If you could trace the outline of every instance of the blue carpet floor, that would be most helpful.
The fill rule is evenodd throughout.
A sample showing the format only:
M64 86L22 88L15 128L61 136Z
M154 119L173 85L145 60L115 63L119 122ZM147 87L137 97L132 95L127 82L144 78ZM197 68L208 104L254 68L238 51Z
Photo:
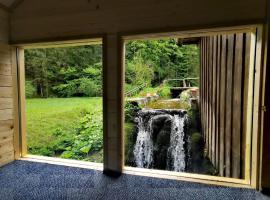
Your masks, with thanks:
M17 200L24 199L28 200L41 199L47 200L56 199L68 199L75 200L86 199L93 200L97 199L112 200L118 199L125 200L142 200L144 199L149 200L153 199L168 200L172 199L187 200L202 200L207 199L216 200L220 199L223 200L232 199L236 200L240 199L247 200L258 199L265 200L269 198L254 190L214 186L178 181L128 175L125 174L118 178L110 178L104 175L99 171L61 166L23 161L16 161L0 169L0 200Z

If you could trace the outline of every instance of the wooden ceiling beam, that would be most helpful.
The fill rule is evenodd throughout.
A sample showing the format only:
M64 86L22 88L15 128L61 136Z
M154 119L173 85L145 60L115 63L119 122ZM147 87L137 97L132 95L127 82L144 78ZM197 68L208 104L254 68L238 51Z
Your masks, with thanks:
M24 0L16 0L10 5L9 9L12 10L16 9Z
M1 8L6 11L9 12L10 12L10 8L1 3L0 4L0 8Z

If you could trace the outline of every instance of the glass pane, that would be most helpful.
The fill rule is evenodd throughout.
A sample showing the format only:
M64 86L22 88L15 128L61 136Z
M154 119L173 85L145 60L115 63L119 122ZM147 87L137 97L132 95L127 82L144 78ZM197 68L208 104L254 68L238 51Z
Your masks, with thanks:
M92 45L78 46L58 48L30 49L25 49L25 67L26 75L25 79L27 132L27 146L29 154L89 161L96 162L103 162L103 125L102 121L103 117L102 106L102 44Z
M245 132L246 106L248 101L246 97L247 85L244 75L248 73L250 66L249 60L251 33L238 33L236 34L224 34L190 38L174 38L142 41L136 40L130 41L125 44L126 51L125 60L125 165L135 167L220 176L238 178L244 178L246 153L246 137Z

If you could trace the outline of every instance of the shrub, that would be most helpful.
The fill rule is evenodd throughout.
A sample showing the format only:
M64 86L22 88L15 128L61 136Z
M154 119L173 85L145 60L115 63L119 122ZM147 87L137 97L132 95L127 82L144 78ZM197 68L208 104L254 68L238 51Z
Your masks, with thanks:
M125 107L125 122L133 122L135 117L137 113L140 109L140 107L134 102L126 102Z
M85 78L82 78L80 84L78 88L79 89L79 93L81 93L85 95L85 96L92 97L101 96L102 94L102 89L101 85L98 84L93 81L93 80Z
M74 139L71 145L68 147L66 149L61 155L62 158L84 159L86 159L91 152L100 151L103 147L103 132L102 115L97 115L92 113L88 113L83 117L82 117L80 121L78 126L76 128L76 132L77 134ZM99 116L101 117L96 117Z
M127 62L126 64L126 68L125 79L126 83L133 85L137 85L138 86L143 84L150 85L154 74L154 72L151 66L144 61L140 56L135 56L133 59L133 60Z
M86 96L90 97L101 96L102 92L102 86L94 81L94 80L87 78L79 78L81 79L76 79L66 82L68 83L58 85L58 86L53 87L54 92L58 93L59 94L63 97L82 96Z
M171 94L170 87L166 86L162 86L160 90L159 90L157 94L161 97L164 98L170 98Z
M26 98L33 98L36 94L36 89L32 83L31 81L25 81L25 92Z

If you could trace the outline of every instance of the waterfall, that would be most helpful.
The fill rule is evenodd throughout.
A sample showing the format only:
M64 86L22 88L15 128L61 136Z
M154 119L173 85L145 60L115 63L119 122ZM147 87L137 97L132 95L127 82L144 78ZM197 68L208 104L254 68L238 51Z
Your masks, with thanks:
M185 160L186 156L184 145L185 144L184 137L185 135L184 130L184 126L186 118L187 117L180 117L179 115L175 115L173 116L172 117L172 124L170 138L170 146L168 149L168 156L171 156L172 160L172 167L171 167L173 171L182 172L185 170L186 164Z
M137 166L143 168L149 168L152 162L153 156L153 144L151 135L152 131L152 117L145 127L144 122L142 116L139 116L137 119L138 127L138 131L137 140L135 146L134 152L135 160Z
M167 169L179 172L185 170L186 166L185 134L184 127L187 119L185 111L181 110L142 110L138 112L138 116L136 119L138 131L133 153L135 162L137 167L146 168L151 168L158 165L157 157L163 157L160 155L154 155L161 152L164 152L165 148L167 153L165 155L166 160L165 164ZM168 138L168 142L163 145L164 135ZM161 145L157 142L159 137L161 138L163 146L158 146Z

